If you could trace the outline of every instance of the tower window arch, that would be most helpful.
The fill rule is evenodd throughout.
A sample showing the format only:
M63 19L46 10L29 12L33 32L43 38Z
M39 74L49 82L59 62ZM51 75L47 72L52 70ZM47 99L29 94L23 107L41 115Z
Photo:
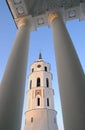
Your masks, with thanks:
M32 68L32 72L34 72L34 68Z
M31 117L31 124L33 121L33 117Z
M40 87L40 81L41 83L39 76L37 79L37 87Z
M38 96L37 101L37 106L40 106L40 98Z
M47 106L49 106L49 98L47 98Z
M49 87L49 80L50 79L46 78L46 87Z
M30 80L30 90L32 87L32 80Z
M45 67L45 71L47 71L47 67L45 65L44 69Z

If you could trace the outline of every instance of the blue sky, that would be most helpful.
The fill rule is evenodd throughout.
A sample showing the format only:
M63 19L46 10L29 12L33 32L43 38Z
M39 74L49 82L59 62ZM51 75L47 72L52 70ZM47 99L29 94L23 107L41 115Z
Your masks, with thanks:
M36 60L37 60L40 50L42 52L42 56L45 61L50 63L51 65L51 71L53 75L53 87L55 91L55 98L54 96L55 102L55 108L57 111L58 112L57 117L59 130L63 130L62 116L61 111L60 101L58 84L57 75L56 65L53 46L53 41L51 29L47 26L39 28L38 27L37 31L31 33L30 40L30 45L28 57L28 64L27 77L30 72L29 69L30 65ZM0 81L1 81L7 62L8 58L10 54L11 49L13 45L13 41L14 41L17 31L17 29L14 22L9 10L5 1L6 0L1 0L0 3L0 39ZM82 66L85 73L85 21L74 20L72 21L68 21L66 24L66 26L74 44L76 50ZM22 130L23 130L24 122L24 115L23 117L22 126ZM24 109L23 114L25 111L25 103L24 105ZM27 88L27 79L26 81L26 90ZM25 98L26 100L26 95Z

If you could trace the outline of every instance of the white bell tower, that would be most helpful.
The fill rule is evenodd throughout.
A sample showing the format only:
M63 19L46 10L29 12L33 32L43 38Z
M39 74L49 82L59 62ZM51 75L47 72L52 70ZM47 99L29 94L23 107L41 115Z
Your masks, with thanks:
M56 119L56 115L57 113L54 108L54 97L53 99L54 94L54 90L52 88L52 74L50 72L50 64L49 64L44 61L43 61L41 53L39 55L39 59L31 65L31 74L29 76L27 96L27 101L25 117L25 125L24 130L58 130L57 122Z

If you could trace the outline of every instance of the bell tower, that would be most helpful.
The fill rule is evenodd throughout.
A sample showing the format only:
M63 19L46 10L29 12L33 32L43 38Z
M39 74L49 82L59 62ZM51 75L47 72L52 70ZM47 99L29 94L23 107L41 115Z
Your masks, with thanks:
M50 64L46 63L42 58L41 52L39 55L39 59L32 64L30 70L31 68L31 74L29 76L28 83L27 100L26 110L25 117L25 125L24 130L54 130L58 130L56 118L56 115L57 113L54 108L54 100L53 98L54 94L54 90L52 88L52 74L50 72Z

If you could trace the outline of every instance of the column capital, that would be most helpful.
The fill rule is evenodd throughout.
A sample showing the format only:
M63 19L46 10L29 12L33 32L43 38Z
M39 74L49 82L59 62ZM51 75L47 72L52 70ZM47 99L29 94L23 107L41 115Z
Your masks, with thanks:
M26 16L25 17L18 19L17 24L18 28L20 28L27 25L29 22L30 24L30 17Z
M51 13L48 15L48 19L51 24L54 19L58 19L59 18L59 14L55 13Z

